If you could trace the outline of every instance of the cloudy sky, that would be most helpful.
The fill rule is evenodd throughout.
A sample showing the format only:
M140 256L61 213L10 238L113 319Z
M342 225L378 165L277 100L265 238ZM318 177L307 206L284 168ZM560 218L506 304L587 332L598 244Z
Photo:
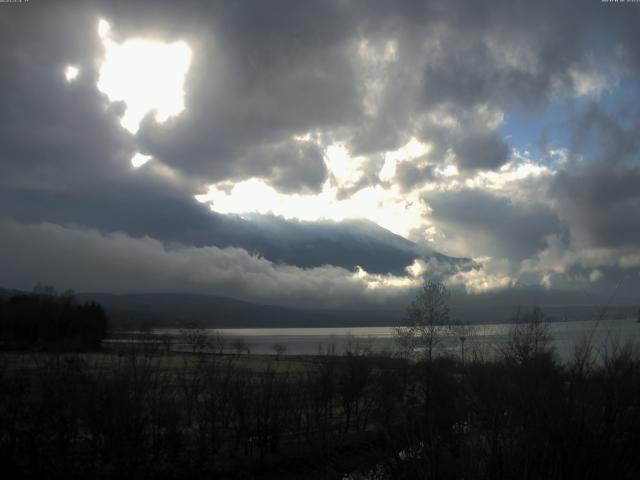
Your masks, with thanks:
M215 294L274 304L358 308L402 303L424 277L443 279L452 288L473 294L525 285L604 293L617 289L638 296L640 282L640 3L609 3L598 0L552 1L201 1L135 1L91 2L33 0L0 6L0 286L29 289L38 281L82 291L128 292L177 291Z

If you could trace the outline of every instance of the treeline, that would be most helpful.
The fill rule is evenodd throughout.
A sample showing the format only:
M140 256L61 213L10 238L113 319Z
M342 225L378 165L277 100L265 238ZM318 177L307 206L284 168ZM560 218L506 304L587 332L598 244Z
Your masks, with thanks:
M60 478L221 478L460 479L640 479L640 457L636 454L640 438L640 358L634 348L610 342L599 350L586 339L569 363L560 363L542 326L533 322L515 329L508 343L489 353L467 339L465 355L438 355L417 362L371 351L354 342L342 356L330 349L304 363L263 359L250 369L246 356L183 355L128 351L119 355L49 354L28 357L6 356L0 378L0 461L9 477Z
M36 288L32 294L22 294L14 295L6 299L0 298L0 345L6 349L35 349L77 351L100 349L101 341L107 336L108 326L107 317L102 307L94 302L79 304L71 291L58 296L53 290L45 288Z

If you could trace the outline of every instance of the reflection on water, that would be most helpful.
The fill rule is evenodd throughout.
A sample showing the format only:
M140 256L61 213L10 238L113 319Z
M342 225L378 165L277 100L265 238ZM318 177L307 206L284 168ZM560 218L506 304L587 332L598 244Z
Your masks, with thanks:
M232 351L232 343L242 338L253 354L274 354L274 344L284 344L287 354L313 354L333 348L339 353L344 352L347 345L356 342L377 351L384 350L392 350L396 347L393 336L393 327L361 327L333 328L265 328L204 330L210 334L217 331L224 333L228 350ZM599 322L593 320L549 323L548 327L554 343L561 358L568 359L573 354L574 346L580 342L588 335L592 336L594 345L596 349L608 342L616 341L622 343L639 341L640 325L633 318L606 320ZM480 324L471 327L471 332L465 342L467 347L498 347L507 341L514 324ZM457 349L460 341L456 335L443 332L440 348L447 350ZM152 331L152 335L168 335L179 339L182 332L178 329L157 329ZM178 342L175 348L181 348Z

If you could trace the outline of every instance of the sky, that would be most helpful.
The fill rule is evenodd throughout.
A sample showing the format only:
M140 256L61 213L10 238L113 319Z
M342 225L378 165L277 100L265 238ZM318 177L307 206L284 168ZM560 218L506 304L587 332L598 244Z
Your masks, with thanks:
M126 292L186 292L228 296L263 303L324 308L376 308L403 305L424 279L440 279L453 290L475 295L525 286L640 297L640 3L598 1L306 1L33 1L0 5L0 286L30 289L37 281L79 291Z

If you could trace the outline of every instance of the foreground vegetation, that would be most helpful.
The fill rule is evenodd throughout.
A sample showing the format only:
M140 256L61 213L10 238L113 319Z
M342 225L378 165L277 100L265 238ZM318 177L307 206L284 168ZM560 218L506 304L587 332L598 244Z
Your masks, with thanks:
M330 352L306 359L266 357L164 353L131 349L112 353L4 353L0 375L0 461L10 477L47 478L185 478L210 474L218 478L559 478L639 478L640 468L637 447L640 436L640 359L633 348L611 343L597 355L588 343L577 349L573 362L560 364L539 326L528 324L516 332L507 346L491 354L475 349L470 341L466 358L439 356L415 362L391 356L375 354L354 342L343 356Z
M636 453L640 435L640 354L635 347L610 340L604 345L595 345L588 333L569 362L560 363L539 308L520 316L508 342L488 350L473 340L472 330L449 319L448 292L441 284L427 281L409 308L407 324L397 329L399 352L379 353L351 338L341 355L331 348L312 357L285 356L285 345L274 345L274 356L251 356L245 343L239 340L232 345L235 355L226 355L223 335L210 336L194 326L182 330L183 354L172 351L172 339L125 345L113 344L114 351L98 350L107 330L105 314L97 304L77 305L71 295L51 295L49 291L17 296L0 303L0 339L5 350L0 355L0 463L6 478L188 478L205 476L234 479L254 478L423 479L563 479L640 478L640 459ZM459 340L459 350L438 349L444 329Z

